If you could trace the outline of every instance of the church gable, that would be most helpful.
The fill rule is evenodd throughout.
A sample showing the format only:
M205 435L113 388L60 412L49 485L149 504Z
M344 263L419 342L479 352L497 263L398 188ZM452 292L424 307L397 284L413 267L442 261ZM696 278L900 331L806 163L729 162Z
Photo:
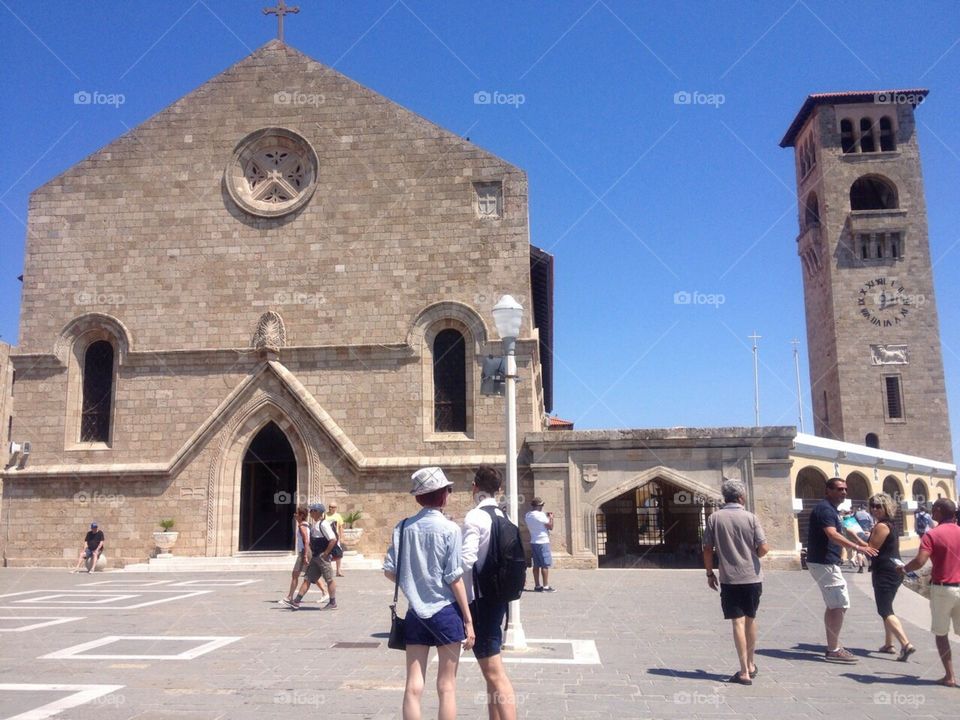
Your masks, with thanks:
M88 295L123 298L112 314L132 328L142 349L243 347L247 342L237 313L278 310L287 318L291 345L343 344L361 335L366 342L397 342L418 310L430 302L453 299L471 304L496 292L487 279L496 275L498 288L509 287L522 300L529 296L526 180L523 172L275 40L36 191L32 198L24 281L23 350L48 353L60 329L78 315L97 310L82 303Z

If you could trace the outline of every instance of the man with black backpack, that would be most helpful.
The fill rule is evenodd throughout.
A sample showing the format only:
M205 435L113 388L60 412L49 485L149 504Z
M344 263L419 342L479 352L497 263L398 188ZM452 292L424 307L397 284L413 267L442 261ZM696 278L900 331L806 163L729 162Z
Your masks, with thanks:
M497 498L502 482L501 472L491 466L481 465L476 472L472 490L477 506L466 514L463 529L462 553L465 585L476 637L473 651L485 679L488 716L498 720L514 720L516 716L515 698L512 684L506 673L501 656L504 623L510 601L519 598L527 568L518 529L498 507Z

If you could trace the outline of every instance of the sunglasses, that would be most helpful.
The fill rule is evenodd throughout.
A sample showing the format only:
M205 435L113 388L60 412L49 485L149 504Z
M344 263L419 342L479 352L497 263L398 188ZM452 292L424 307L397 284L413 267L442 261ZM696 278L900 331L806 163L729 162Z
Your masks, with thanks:
M868 506L872 509L882 509L884 505L878 504L874 504L872 503Z

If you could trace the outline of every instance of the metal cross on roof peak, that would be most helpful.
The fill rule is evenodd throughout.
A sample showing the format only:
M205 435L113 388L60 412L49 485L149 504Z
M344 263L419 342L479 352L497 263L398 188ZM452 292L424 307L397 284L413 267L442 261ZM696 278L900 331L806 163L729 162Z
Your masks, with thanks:
M284 0L278 0L277 7L262 8L263 14L267 15L272 14L277 15L278 23L278 39L282 44L284 41L284 37L283 26L285 14L298 14L300 10L299 6L287 7Z

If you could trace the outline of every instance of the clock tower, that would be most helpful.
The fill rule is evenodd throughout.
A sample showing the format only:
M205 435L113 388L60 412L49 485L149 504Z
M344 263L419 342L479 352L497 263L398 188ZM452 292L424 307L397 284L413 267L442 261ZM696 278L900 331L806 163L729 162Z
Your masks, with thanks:
M794 148L800 229L797 243L803 275L811 390L816 435L949 462L953 462L943 367L933 282L922 176L914 115L927 96L925 88L874 92L846 92L809 95L779 145Z

